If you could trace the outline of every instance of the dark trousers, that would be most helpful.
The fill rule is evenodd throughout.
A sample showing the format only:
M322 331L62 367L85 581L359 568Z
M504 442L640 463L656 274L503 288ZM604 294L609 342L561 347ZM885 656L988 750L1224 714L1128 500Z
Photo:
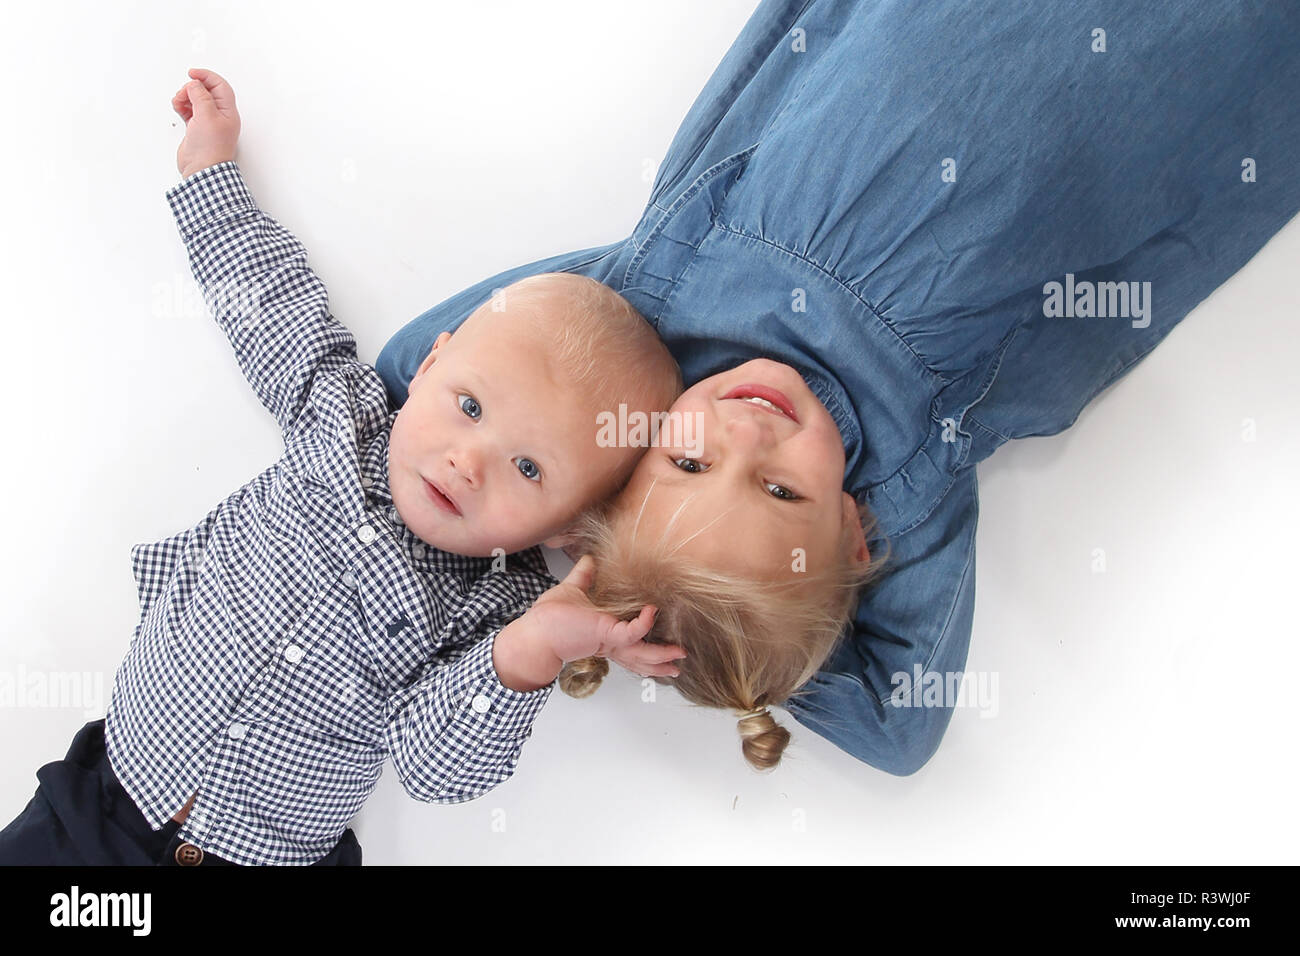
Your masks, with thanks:
M85 724L77 733L64 759L46 764L37 771L39 786L28 806L0 833L0 865L181 865L200 856L176 834L181 824L169 820L161 830L154 831L113 773L106 751L102 718ZM332 851L313 865L362 865L362 850L352 829L348 828ZM198 865L236 865L204 850Z

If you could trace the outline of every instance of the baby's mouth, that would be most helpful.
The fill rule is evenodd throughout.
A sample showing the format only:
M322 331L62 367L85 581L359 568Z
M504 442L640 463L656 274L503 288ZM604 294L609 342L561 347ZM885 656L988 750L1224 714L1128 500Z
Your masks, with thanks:
M426 479L422 479L427 496L441 510L451 515L462 516L461 512L455 501L438 486Z

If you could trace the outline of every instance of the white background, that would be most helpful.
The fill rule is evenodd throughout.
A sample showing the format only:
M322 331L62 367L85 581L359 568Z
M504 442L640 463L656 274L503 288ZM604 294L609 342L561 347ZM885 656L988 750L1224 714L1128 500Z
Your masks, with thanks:
M128 549L185 528L280 455L280 434L241 377L224 338L203 311L166 304L193 281L163 194L178 179L174 155L183 127L168 105L192 65L212 68L232 81L244 124L238 161L259 204L304 241L338 318L355 331L363 360L373 363L387 337L426 308L502 268L627 237L647 201L652 173L687 110L756 5L752 2L621 4L567 1L471 4L87 3L9 7L0 37L0 85L6 95L1 275L8 304L2 406L6 413L0 671L86 671L108 692L138 616ZM1293 222L1061 436L1013 442L980 466L977 602L968 668L998 675L997 716L959 708L936 756L916 775L899 779L858 762L780 712L795 738L778 770L761 776L743 762L732 717L691 708L670 692L642 704L636 677L618 670L595 697L579 702L556 692L536 724L514 777L478 801L446 807L409 799L390 766L355 826L368 864L507 862L1006 862L1295 863L1295 756L1297 465L1300 452L1296 375L1300 222ZM0 707L0 826L18 814L34 792L36 768L61 756L88 714L77 708ZM1106 551L1106 572L1092 571L1094 548Z

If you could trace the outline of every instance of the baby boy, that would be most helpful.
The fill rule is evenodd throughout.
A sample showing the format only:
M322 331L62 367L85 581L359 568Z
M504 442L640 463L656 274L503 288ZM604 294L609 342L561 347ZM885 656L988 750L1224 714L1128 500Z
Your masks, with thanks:
M597 281L564 273L535 276L507 287L431 345L400 412L390 412L383 384L373 367L358 362L354 338L329 312L325 287L308 266L303 245L255 204L234 159L240 123L230 85L210 70L195 70L172 104L188 125L177 159L184 180L166 192L196 278L247 379L284 433L285 455L187 530L131 552L142 612L104 718L80 730L67 757L38 771L41 787L24 813L0 834L0 863L359 864L361 851L347 825L371 793L389 756L410 795L432 803L471 800L507 779L564 662L640 643L654 619L652 606L628 623L597 612L585 598L593 568L584 557L562 584L549 574L538 544L561 547L579 513L620 489L643 450L596 441L598 415L621 405L648 415L667 410L682 387L677 365L648 324L625 300ZM656 647L659 662L680 649Z

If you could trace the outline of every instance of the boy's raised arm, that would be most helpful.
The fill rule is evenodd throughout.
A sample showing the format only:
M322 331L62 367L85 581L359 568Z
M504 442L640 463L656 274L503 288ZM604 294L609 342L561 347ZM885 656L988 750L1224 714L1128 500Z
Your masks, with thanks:
M230 86L212 71L194 70L195 78L177 93L172 105L187 122L187 134L178 151L178 168L186 179L167 190L166 197L188 251L191 269L216 320L226 334L241 368L262 404L275 416L286 436L291 432L308 395L315 374L323 368L357 361L356 342L350 331L330 315L325 285L307 265L307 252L295 236L258 208L234 159L239 123Z

